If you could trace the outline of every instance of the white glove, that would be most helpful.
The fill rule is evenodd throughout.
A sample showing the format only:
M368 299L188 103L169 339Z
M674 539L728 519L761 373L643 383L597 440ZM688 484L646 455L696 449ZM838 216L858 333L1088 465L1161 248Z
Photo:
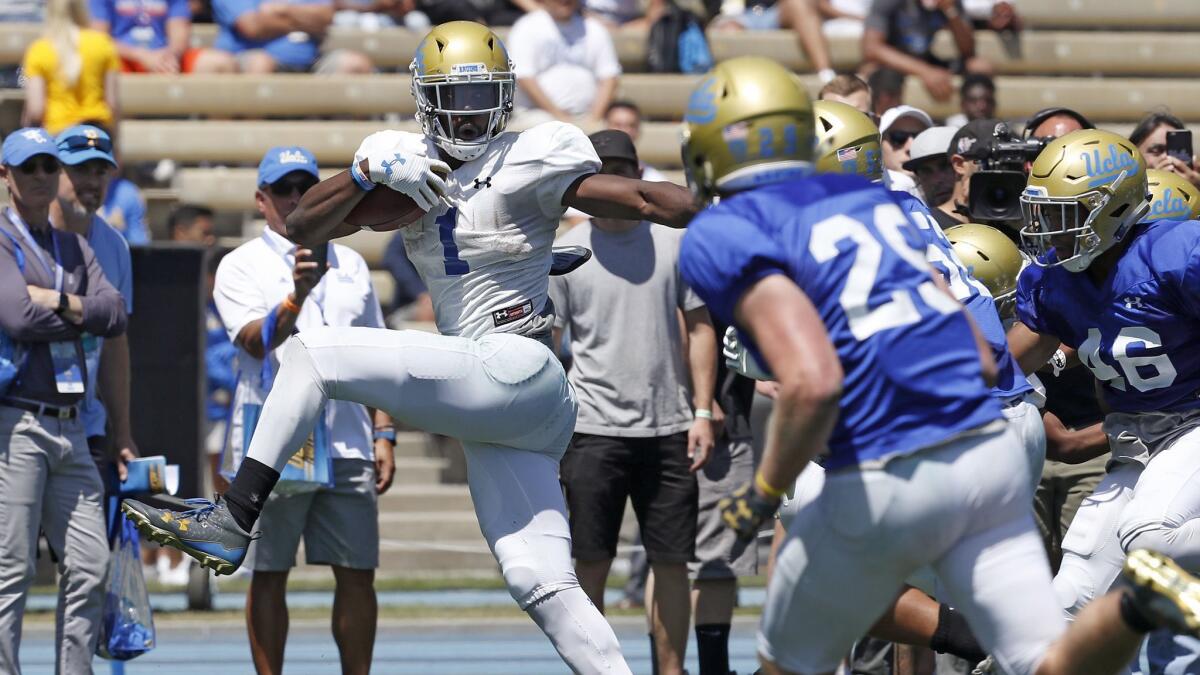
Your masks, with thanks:
M451 172L450 167L444 162L404 151L398 148L372 148L355 159L366 159L368 166L368 176L371 181L388 187L410 197L424 211L431 211L437 203L439 196L444 196L447 190L445 179Z
M722 355L728 368L740 374L753 379L767 381L775 379L766 369L760 365L753 355L748 352L738 339L736 329L731 325L725 332L722 347Z

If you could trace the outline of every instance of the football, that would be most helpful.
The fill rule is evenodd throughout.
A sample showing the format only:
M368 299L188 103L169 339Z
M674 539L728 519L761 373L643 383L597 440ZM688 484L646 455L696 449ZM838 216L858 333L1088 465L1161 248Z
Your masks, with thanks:
M381 232L395 230L418 221L425 214L410 197L387 187L380 185L365 195L346 216L345 221L355 226Z

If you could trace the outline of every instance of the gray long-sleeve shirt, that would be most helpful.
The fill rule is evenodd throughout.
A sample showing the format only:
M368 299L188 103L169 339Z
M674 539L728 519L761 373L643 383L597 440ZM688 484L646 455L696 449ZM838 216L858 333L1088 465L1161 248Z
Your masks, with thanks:
M55 230L33 232L46 261L54 261L54 247L51 236L57 240L61 264L64 270L63 289L66 293L80 296L83 308L83 321L77 327L50 310L35 304L28 294L27 285L54 289L55 279L40 262L19 230L5 215L0 214L0 225L12 238L0 234L0 331L30 347L27 361L7 395L60 406L76 404L83 398L83 394L64 394L57 391L49 344L58 341L74 342L81 370L85 368L81 340L84 332L103 337L114 337L125 333L127 319L122 298L106 279L86 239L73 233ZM18 264L13 239L19 242L24 259L23 272Z

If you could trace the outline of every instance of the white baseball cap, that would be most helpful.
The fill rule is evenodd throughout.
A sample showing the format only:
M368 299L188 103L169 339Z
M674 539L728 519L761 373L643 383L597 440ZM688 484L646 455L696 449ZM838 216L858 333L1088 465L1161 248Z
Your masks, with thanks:
M948 155L951 142L958 130L954 127L944 126L935 126L925 130L915 137L909 151L910 159L903 163L903 168L908 171L913 171L916 165L928 158Z
M898 120L903 117L910 116L922 121L926 127L933 127L933 121L929 114L922 110L912 106L906 105L900 105L885 111L881 117L879 127L881 134L885 134L892 125Z

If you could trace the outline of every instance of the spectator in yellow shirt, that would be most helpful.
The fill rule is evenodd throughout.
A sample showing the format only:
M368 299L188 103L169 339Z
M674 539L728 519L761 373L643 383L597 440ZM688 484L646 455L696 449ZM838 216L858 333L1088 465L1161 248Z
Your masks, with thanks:
M117 102L117 75L121 66L115 44L108 35L88 28L88 14L83 0L49 0L46 9L46 23L43 35L27 49L23 63L26 97L22 125L44 127L53 135L66 128L81 123L95 124L115 133L119 116Z

